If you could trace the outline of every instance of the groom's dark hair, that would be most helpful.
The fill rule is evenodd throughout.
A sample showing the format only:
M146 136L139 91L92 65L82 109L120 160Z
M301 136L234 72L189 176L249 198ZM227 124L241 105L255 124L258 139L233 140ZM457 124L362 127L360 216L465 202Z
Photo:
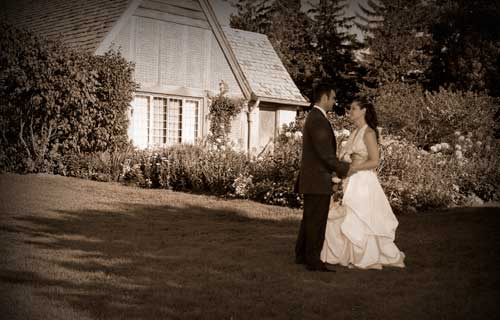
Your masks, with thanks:
M329 96L331 92L334 88L333 84L328 82L320 82L322 83L318 83L314 88L313 86L313 97L312 102L318 102L320 101L322 96L325 95Z

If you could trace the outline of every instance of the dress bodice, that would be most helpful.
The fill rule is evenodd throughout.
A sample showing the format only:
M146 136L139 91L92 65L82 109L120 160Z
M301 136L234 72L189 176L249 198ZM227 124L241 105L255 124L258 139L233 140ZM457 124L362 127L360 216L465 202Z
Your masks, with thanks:
M350 136L345 145L341 150L340 158L345 161L354 162L365 162L368 158L368 151L365 143L363 137L368 125L362 127L355 130Z

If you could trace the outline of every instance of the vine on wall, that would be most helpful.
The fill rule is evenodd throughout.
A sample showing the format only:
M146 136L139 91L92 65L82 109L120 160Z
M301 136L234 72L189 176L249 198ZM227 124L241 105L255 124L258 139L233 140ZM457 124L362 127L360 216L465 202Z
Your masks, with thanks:
M231 130L231 122L241 111L244 105L245 101L244 99L232 98L227 95L228 87L222 80L220 86L220 93L215 96L210 96L211 103L209 109L210 129L209 142L213 143L218 146L226 145L229 141L229 134Z

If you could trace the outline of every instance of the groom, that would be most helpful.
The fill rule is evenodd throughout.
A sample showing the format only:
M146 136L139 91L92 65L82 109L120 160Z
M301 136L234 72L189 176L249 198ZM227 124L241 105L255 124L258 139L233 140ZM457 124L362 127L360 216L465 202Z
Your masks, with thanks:
M307 116L303 130L303 137L302 156L298 182L298 192L304 194L304 210L295 250L297 264L305 264L308 270L326 272L335 270L327 268L320 258L320 253L323 245L332 189L332 172L336 172L337 176L341 178L345 177L349 170L349 164L338 160L336 153L336 141L334 133L327 116L327 112L331 111L335 102L336 94L332 86L326 83L319 83L313 92L314 106Z

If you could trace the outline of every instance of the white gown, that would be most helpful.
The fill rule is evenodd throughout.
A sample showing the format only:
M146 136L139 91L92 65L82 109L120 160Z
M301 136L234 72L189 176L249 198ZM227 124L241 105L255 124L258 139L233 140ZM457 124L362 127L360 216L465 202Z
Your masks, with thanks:
M404 267L404 253L400 251L394 243L396 230L398 222L391 208L374 170L367 170L358 172L343 181L344 193L341 206L332 202L329 213L326 230L325 239L321 253L321 260L326 263L366 269L380 269L384 266ZM354 162L362 162L367 160L368 154L363 138L367 125L353 132L342 151L340 158L346 160L350 159Z

